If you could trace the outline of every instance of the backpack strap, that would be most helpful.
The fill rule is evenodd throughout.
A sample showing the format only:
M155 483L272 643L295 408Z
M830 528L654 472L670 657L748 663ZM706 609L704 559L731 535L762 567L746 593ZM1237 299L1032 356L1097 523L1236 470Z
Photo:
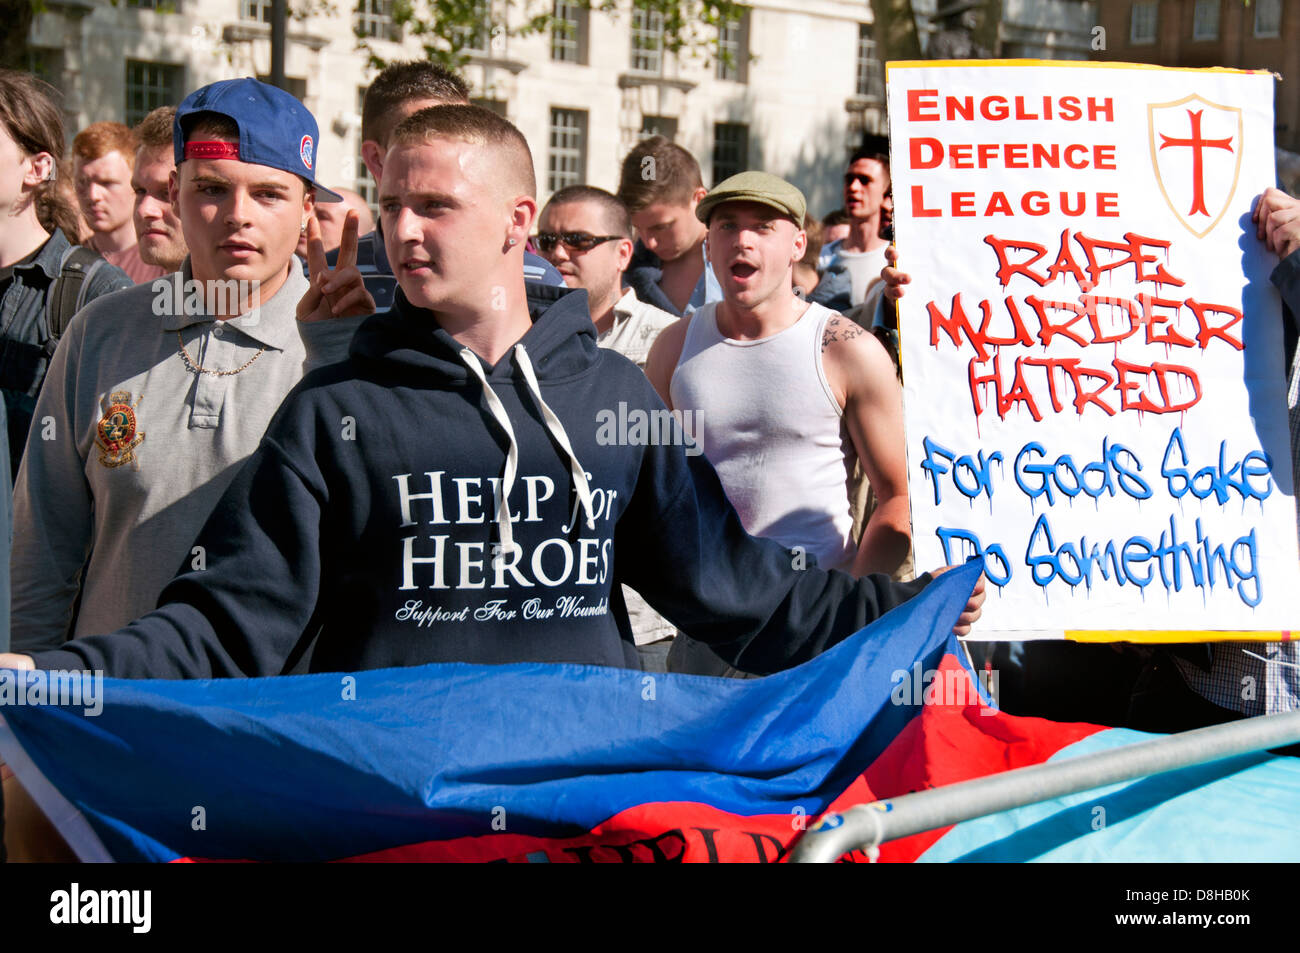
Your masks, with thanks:
M104 259L92 249L80 246L70 246L61 256L59 276L52 285L47 306L47 315L50 333L47 349L51 351L75 314L84 306L89 287L89 280L104 263Z
M85 267L79 289L76 298L74 310L68 315L68 319L85 307L92 285L92 280L99 269L108 263L102 256L96 255Z

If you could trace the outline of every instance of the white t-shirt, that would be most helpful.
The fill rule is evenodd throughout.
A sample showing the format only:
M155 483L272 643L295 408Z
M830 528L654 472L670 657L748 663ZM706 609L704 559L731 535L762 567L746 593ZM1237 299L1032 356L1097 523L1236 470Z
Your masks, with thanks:
M885 256L886 244L875 250L864 252L851 252L844 250L841 244L833 242L835 246L831 262L831 268L837 263L849 274L851 281L850 304L856 306L863 302L872 283L880 280L881 271L887 263Z

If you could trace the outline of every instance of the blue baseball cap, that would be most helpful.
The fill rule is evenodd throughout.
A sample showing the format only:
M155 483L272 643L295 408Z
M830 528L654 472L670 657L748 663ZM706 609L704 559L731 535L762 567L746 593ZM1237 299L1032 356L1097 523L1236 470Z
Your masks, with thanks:
M250 77L216 82L203 87L187 96L177 109L173 127L174 158L178 168L186 158L231 158L296 174L315 188L317 202L343 202L342 196L317 183L315 177L319 134L317 122L309 110L288 92ZM230 118L239 128L239 143L184 142L183 121L197 113L214 113Z

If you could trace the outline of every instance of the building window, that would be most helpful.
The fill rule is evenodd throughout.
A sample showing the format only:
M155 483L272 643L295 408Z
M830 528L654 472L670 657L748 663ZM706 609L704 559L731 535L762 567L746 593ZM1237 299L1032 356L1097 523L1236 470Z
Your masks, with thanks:
M868 24L859 24L856 67L856 92L857 96L883 99L884 94L883 83L883 74L874 39L872 26Z
M1158 0L1138 0L1132 4L1131 13L1131 25L1130 42L1135 45L1155 43L1156 37Z
M656 135L660 135L671 141L675 140L678 124L677 118L664 116L644 115L642 119L641 129L639 139L645 139Z
M166 105L175 105L179 100L177 92L182 86L182 67L176 65L126 60L126 114L125 121L128 126L134 126L154 109Z
M1219 0L1196 0L1194 11L1193 36L1193 41L1203 41L1214 40L1218 39L1219 13Z
M745 11L741 18L724 22L719 28L715 73L717 79L743 83L747 81L749 11Z
M392 0L357 0L354 15L354 33L359 37L380 39L401 42L401 31L399 26L392 21ZM244 2L265 2L269 9L270 0L244 0Z
M714 186L729 177L746 170L748 166L748 128L747 124L731 123L714 123L713 157L713 182Z
M631 69L638 72L661 73L663 61L662 56L664 32L664 20L662 11L648 9L637 5L633 7L631 29Z
M495 113L503 118L508 118L507 101L499 99L477 98L471 98L471 104L488 110Z
M286 77L285 91L287 91L301 102L305 102L307 91L307 83L306 78ZM271 85L271 77L269 75L257 75L258 81Z
M489 0L473 0L472 15L476 27L459 28L455 31L462 44L461 49L462 53L486 56L490 53L493 28L491 13L491 6Z
M272 0L240 0L240 19L246 21L270 23L272 18Z
M551 41L551 58L556 61L567 62L583 65L587 64L588 9L568 0L555 0L554 9L555 22L552 28Z
M566 186L585 183L586 178L587 126L588 112L583 110L551 108L548 162L548 191L554 192Z
M60 49L36 47L28 47L26 52L25 69L41 80L49 84L57 89L61 87L62 75L62 53Z
M178 6L179 0L127 0L125 6L129 8L144 9L153 10L166 13L169 12L176 12Z
M1257 0L1255 8L1254 29L1254 37L1259 38L1277 38L1280 34L1280 26L1282 7L1282 0Z

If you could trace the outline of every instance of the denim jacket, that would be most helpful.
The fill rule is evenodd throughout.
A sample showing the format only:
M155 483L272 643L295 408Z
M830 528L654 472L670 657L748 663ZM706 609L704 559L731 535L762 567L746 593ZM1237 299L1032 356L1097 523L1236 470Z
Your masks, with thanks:
M632 289L640 301L679 317L692 313L705 304L722 300L721 287L706 257L704 272L699 280L685 309L680 312L659 286L662 275L662 261L638 240L634 246L633 256L623 277L624 286Z
M0 300L0 386L8 414L9 461L15 477L32 420L32 414L52 353L47 306L48 299L59 274L62 255L71 246L62 232L56 228L33 261L14 268L12 280ZM104 262L89 279L84 294L85 301L132 286L130 279L117 267Z

